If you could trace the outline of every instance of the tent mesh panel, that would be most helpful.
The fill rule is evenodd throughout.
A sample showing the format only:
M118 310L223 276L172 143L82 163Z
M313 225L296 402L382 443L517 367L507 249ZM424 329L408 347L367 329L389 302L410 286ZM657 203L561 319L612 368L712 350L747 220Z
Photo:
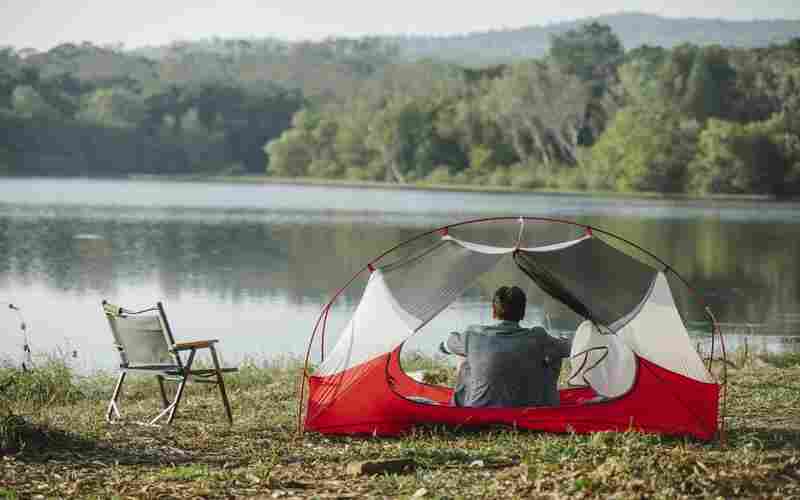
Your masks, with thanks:
M547 293L561 302L581 316L608 327L635 310L647 295L658 271L654 268L637 260L595 237L555 252L540 252L524 250L516 251L514 257L518 266ZM615 328L624 326L618 323Z

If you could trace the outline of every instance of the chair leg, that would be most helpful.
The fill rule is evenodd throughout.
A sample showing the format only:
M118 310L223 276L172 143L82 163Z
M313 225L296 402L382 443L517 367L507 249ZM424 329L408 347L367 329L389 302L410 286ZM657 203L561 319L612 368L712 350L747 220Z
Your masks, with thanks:
M230 425L233 425L233 418L231 409L227 395L217 353L213 345L211 345L210 350L216 373L217 382L229 422Z
M159 384L160 392L162 399L162 406L165 410L169 405L169 403L167 398L165 389L164 384L164 376L162 375L156 375Z
M167 425L171 424L174 418L183 394L184 389L191 376L190 370L195 356L195 350L193 349L190 354L189 358L186 365L183 369L181 376L181 380L178 387L173 401L167 406L155 417L149 422L149 425L155 425L158 420L167 415Z
M181 381L177 390L175 398L170 408L169 415L168 414L167 424L170 425L174 418L186 384L189 378L188 373L185 378Z
M118 408L117 403L118 399L121 394L122 386L126 376L126 371L122 371L118 377L113 394L110 401L106 414L106 421L110 423L112 422L112 413L118 418L122 418Z
M170 409L167 423L169 426L172 422L183 394L184 389L191 376L191 369L196 353L196 349L192 349L185 366L184 367L184 375L176 392L175 397Z

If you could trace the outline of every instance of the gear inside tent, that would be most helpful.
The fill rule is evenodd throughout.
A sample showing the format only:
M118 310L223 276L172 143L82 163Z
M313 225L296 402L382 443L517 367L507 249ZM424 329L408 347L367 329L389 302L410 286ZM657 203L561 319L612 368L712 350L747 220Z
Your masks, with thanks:
M398 435L418 425L439 424L458 426L500 424L535 430L559 432L624 431L629 430L713 439L719 428L720 387L694 348L674 298L668 275L675 272L648 251L606 231L570 222L531 218L494 218L456 224L419 235L432 237L427 245L386 264L381 263L406 242L379 256L363 268L368 277L362 297L329 353L322 348L321 362L313 368L306 366L307 397L300 396L302 429L327 434ZM560 389L559 406L467 408L452 404L452 388L422 383L407 375L401 365L401 351L410 337L426 335L426 325L470 288L473 283L501 263L513 265L523 278L582 319L573 336L568 386ZM468 224L485 224L518 219L521 233L525 223L569 224L582 230L575 238L539 246L521 247L521 236L513 246L496 246L454 238L452 229ZM309 354L313 343L323 334L330 309L341 289L322 311L309 344ZM630 244L654 257L649 263L619 249Z

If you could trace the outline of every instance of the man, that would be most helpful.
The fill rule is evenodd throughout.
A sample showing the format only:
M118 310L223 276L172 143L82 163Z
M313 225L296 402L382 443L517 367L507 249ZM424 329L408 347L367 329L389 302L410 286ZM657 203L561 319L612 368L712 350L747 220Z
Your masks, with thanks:
M441 343L440 350L447 354L454 354L465 357L459 369L454 395L454 405L469 407L502 407L557 406L559 402L557 383L561 365L561 359L570 355L570 341L553 338L541 326L528 329L520 327L519 323L525 316L526 296L520 288L503 286L495 292L492 305L493 318L500 321L492 326L471 326L464 333L452 332L446 342Z

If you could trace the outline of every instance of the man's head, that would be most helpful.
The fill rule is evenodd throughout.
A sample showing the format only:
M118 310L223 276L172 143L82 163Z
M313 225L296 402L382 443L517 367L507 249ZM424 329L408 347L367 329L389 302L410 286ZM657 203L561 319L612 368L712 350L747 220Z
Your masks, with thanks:
M496 290L493 299L493 314L496 319L511 321L521 321L525 316L526 298L525 293L517 286L510 287L504 286Z

